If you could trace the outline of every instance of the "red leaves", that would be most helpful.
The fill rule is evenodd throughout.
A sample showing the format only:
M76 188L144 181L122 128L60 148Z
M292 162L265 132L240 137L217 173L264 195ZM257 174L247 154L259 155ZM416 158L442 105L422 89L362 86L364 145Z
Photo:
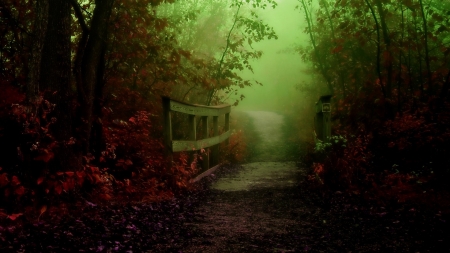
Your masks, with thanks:
M107 201L112 199L112 196L110 194L102 193L104 194L99 194L99 198L103 200Z
M161 32L164 28L168 26L168 23L166 19L160 19L160 18L155 20L155 27L158 32Z
M178 50L178 52L179 54L184 56L185 58L190 59L191 55L191 54L190 52L186 50L180 50L182 49Z
M23 215L23 213L18 213L14 214L8 215L8 218L13 221L14 221L19 217Z
M45 205L43 205L40 210L40 213L38 217L38 222L43 213L47 211L47 206Z
M19 89L10 85L2 85L2 92L0 92L0 107L11 106L12 104L16 104L21 102L25 99L25 95L23 93L19 92Z
M13 176L11 180L11 184L12 186L16 186L20 185L20 182L18 178L16 177L18 176Z
M25 194L25 188L22 186L20 186L16 188L14 192L16 195L17 196L19 197Z
M61 194L63 189L61 184L56 184L54 188L55 193L59 195Z
M393 59L391 53L388 51L384 51L383 53L384 65L387 67L388 66L392 63Z
M331 52L333 54L338 53L338 52L342 51L343 47L342 45L338 45L338 46L332 49Z
M181 57L178 51L174 50L173 50L168 60L173 64L177 65L180 64Z
M8 185L9 184L9 180L6 173L2 173L1 175L0 173L0 188L2 188Z
M4 196L7 197L11 195L13 193L16 197L20 198L22 196L26 193L26 187L22 186L20 181L16 175L15 177L15 175L11 177L11 180L8 179L8 177L7 173L3 173L1 174L0 175L0 188L4 188Z
M402 0L402 4L409 8L410 10L414 11L415 7L413 2L411 1L413 0Z
M54 158L54 153L49 151L46 149L44 149L41 155L38 156L33 159L37 161L42 161L46 163L47 163L52 159Z
M125 159L119 159L115 165L115 166L120 167L122 167L126 169L128 167L134 164L133 163L130 159L123 160Z
M84 182L86 174L84 171L77 171L76 174L76 183L80 186L82 186Z

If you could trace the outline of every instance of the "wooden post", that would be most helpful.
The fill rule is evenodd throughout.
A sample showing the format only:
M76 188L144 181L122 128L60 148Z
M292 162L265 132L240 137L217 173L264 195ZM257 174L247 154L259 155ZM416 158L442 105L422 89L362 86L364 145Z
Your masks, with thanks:
M172 166L173 159L172 146L172 124L171 120L170 103L170 98L166 97L162 97L163 111L163 134L165 149L166 157L168 160L169 166Z
M205 139L209 137L208 118L208 116L203 116L201 117L202 121L202 138ZM209 162L210 158L209 153L210 148L205 147L205 153L202 154L202 169L205 170L209 169Z
M219 148L219 144L218 144L211 146L211 164L214 165L218 164ZM218 128L218 116L213 116L213 136L217 136L219 133Z
M230 114L228 113L226 113L225 116L225 127L224 131L225 129L224 133L225 132L229 131L230 127L230 122L229 118ZM225 142L225 143L228 149L229 142L229 138L227 138Z
M321 96L318 102L316 102L316 108L315 125L315 129L317 136L318 139L324 142L328 142L330 141L331 133L331 104L330 106L331 95L324 95L326 96Z
M195 115L190 115L188 116L189 140L196 141L196 124ZM196 157L196 151L191 149L190 149L188 153L189 153L189 164L195 161Z
M315 129L317 136L317 138L321 141L323 141L323 115L321 111L321 106L320 101L318 102L316 102L316 108L315 125Z

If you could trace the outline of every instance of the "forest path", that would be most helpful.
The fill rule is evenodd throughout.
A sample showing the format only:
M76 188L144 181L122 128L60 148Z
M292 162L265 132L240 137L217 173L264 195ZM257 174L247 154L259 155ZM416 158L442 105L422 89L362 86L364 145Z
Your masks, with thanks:
M370 202L360 197L359 193L346 193L338 191L326 194L311 188L306 179L306 170L298 166L288 158L298 156L301 152L290 150L288 139L290 135L294 134L295 128L289 128L288 118L271 112L246 112L246 116L251 118L251 124L246 124L244 131L256 137L248 145L254 148L250 162L239 167L232 167L226 172L217 171L217 180L212 180L209 190L205 191L203 196L191 210L191 214L183 225L188 234L180 245L180 252L412 252L450 252L449 237L442 231L448 231L446 220L440 213L436 217L433 213L419 212L410 206L398 205L388 209L376 202Z
M257 136L257 143L252 143L254 146L253 155L250 163L244 164L236 171L222 176L212 184L204 202L200 204L194 212L194 221L188 225L194 235L190 245L182 252L288 252L295 251L298 245L290 243L298 240L302 233L307 233L307 229L295 233L302 223L299 218L308 214L311 210L302 203L296 190L297 178L305 176L305 171L297 168L296 163L292 161L287 161L284 152L286 140L283 132L284 116L273 112L259 111L246 111L246 115L251 118L251 128L247 127L255 132Z
M259 138L256 144L253 148L254 153L251 158L251 161L258 162L270 162L284 160L283 147L285 142L283 132L283 125L285 121L283 116L274 112L262 111L245 111L244 113L251 119L253 130Z
M199 186L200 190L183 194L170 201L120 203L99 205L88 202L80 202L71 207L72 211L65 215L48 211L39 219L30 219L28 223L3 222L0 226L0 252L55 252L246 252L450 252L450 243L448 223L449 214L427 210L421 211L409 205L401 204L386 208L378 202L367 202L356 193L318 191L311 188L305 179L307 171L288 161L300 153L286 142L292 132L288 118L271 113L251 112L240 115L245 119L251 118L245 129L253 139L248 144L252 146L256 143L253 158L247 164L219 169L214 180L209 177L202 179ZM240 113L234 112L234 118Z
M294 186L297 170L295 162L286 160L285 152L287 140L283 139L287 136L283 132L284 117L274 112L260 111L245 111L246 115L251 118L252 125L252 129L256 134L258 138L256 143L252 143L253 149L251 158L249 163L243 164L238 174L228 175L219 179L212 187L212 189L223 191L246 191L259 188L282 187L290 187Z

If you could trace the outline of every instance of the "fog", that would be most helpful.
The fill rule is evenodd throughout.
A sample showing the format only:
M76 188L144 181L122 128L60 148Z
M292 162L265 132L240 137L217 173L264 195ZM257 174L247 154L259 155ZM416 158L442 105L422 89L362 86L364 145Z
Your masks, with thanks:
M270 110L281 111L290 110L294 103L305 98L309 94L302 94L296 87L299 83L310 82L310 77L303 73L309 67L301 60L299 55L293 51L293 47L300 44L305 45L309 43L307 34L303 33L305 20L301 12L295 8L299 2L295 0L284 0L278 1L278 5L275 9L269 8L259 11L260 18L275 29L279 39L266 40L253 44L255 49L263 51L262 57L252 63L254 73L247 71L242 72L243 77L251 80L255 79L263 84L263 86L256 85L242 89L245 99L241 101L236 109L247 110Z

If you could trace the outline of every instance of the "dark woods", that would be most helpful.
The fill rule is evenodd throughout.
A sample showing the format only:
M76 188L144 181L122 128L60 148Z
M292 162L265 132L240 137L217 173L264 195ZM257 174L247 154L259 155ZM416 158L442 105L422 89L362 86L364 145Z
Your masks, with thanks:
M252 43L277 37L274 31L254 13L243 9L274 7L276 3L272 1L232 1L232 8L225 2L185 2L150 0L135 1L93 0L87 1L63 0L25 1L0 0L0 214L21 213L25 207L41 208L59 200L92 199L103 201L138 199L154 200L170 198L174 193L186 190L188 181L197 168L188 164L185 156L178 157L175 164L167 165L163 155L160 96L168 96L181 101L203 104L216 104L230 98L237 105L242 98L238 89L260 82L242 78L238 71L252 70L251 61L261 58L262 52L254 49ZM408 198L398 192L448 189L445 179L449 176L450 113L449 109L450 67L449 4L445 1L401 0L320 0L318 6L311 5L312 1L300 0L299 4L312 45L297 48L301 58L311 63L317 86L322 85L326 93L332 94L333 139L331 143L317 146L311 161L314 171L312 179L334 189L384 194L402 201ZM232 135L233 147L242 143L243 134ZM226 155L230 160L243 158L241 154ZM204 10L208 15L201 16L198 10Z
M276 37L274 31L255 16L234 13L245 3L237 1L232 3L232 8L222 8L223 3L201 6L185 2L172 7L173 1L165 1L166 7L158 11L156 7L162 4L161 0L127 1L101 0L80 1L72 0L19 1L1 0L0 5L1 24L0 55L0 154L0 214L18 212L29 206L40 207L59 200L67 201L85 198L107 201L114 196L116 201L123 199L154 200L170 198L174 192L186 190L188 181L198 168L189 164L183 155L172 165L164 160L164 148L162 144L161 95L192 103L215 104L237 93L238 88L256 83L237 76L234 70L251 69L249 60L259 58L262 52L244 49L243 44ZM216 37L224 45L208 51L200 51L197 40L203 29L198 18L199 9L206 9L213 18L216 12L233 11L233 26L223 28ZM277 5L271 1L257 1L252 8L265 8L266 4ZM180 34L187 26L191 27L191 34ZM243 37L233 36L238 29L243 30ZM241 134L230 141L240 143ZM218 61L214 56L220 52L222 56ZM237 97L235 105L244 97Z
M448 93L450 85L450 47L449 24L450 4L445 1L404 0L400 1L378 0L352 1L354 0L320 1L320 8L314 11L307 1L301 0L301 10L307 17L307 31L312 42L312 48L299 48L299 52L304 60L313 62L316 73L322 77L329 93L334 95L332 113L335 138L327 147L320 146L316 153L326 149L332 151L313 165L315 173L335 189L358 189L363 186L372 191L388 195L392 189L392 197L397 200L404 201L402 193L418 187L422 189L435 190L449 187L445 179L449 177L450 150L447 144L450 140L450 106Z

